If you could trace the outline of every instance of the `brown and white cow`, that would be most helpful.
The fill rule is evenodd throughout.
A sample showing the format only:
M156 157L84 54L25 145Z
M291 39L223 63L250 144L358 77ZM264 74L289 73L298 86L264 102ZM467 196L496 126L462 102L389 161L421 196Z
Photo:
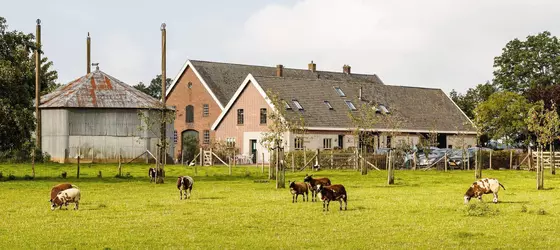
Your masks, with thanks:
M190 199L191 193L193 187L194 181L190 176L179 176L177 182L177 188L179 189L180 193L180 199L184 198L183 197L183 191L185 195L185 199Z
M316 196L318 192L317 185L327 186L331 185L331 182L329 178L313 178L313 175L307 175L307 173L304 179L304 182L309 183L311 187L312 197L312 202L317 200Z
M51 202L51 210L52 208L52 207L56 207L54 201L57 197L58 193L61 191L72 188L76 188L78 187L69 183L60 183L62 184L58 184L53 187L52 188L50 194L50 198L49 202Z
M297 202L297 198L301 193L303 201L306 201L306 195L307 197L307 202L308 200L309 193L308 191L310 188L308 183L302 182L289 181L290 185L289 184L290 191L292 194L292 203Z
M64 204L67 207L69 203L75 203L75 205L74 210L78 210L79 206L79 201L81 197L80 190L76 188L71 188L59 192L56 197L53 201L54 205L50 207L53 211L58 205L61 209Z
M491 178L484 178L473 183L466 192L464 196L464 200L465 204L469 202L472 197L477 197L482 202L482 194L488 194L492 193L494 195L493 202L496 203L498 202L498 193L500 186L505 190L505 188L497 179Z
M318 190L320 195L320 198L323 202L323 211L325 211L325 207L326 207L326 211L328 211L328 209L330 201L338 200L340 203L340 210L342 210L342 203L344 200L345 206L344 210L347 210L347 193L344 186L340 184L336 184L328 186L324 186L320 184L316 186Z

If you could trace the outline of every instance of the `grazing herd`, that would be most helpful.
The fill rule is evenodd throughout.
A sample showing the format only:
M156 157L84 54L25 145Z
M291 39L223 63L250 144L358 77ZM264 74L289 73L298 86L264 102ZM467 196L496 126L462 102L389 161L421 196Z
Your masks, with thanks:
M292 195L292 203L297 203L298 196L302 195L302 201L309 201L309 192L311 192L312 202L317 201L317 195L323 202L323 211L329 211L329 205L331 201L339 201L340 205L340 210L342 210L342 204L344 201L344 210L347 210L347 202L348 196L345 187L341 184L332 184L330 178L313 178L313 175L305 175L303 182L289 181L289 188ZM67 207L70 202L75 204L74 210L78 210L81 193L77 186L69 183L62 183L51 188L50 196L51 210L55 210L58 206L61 210L63 205ZM485 178L475 182L469 187L464 196L464 202L467 203L474 197L482 201L482 194L494 194L493 202L498 203L498 192L501 186L505 191L505 187L496 179L492 178ZM188 176L179 176L177 180L177 187L180 193L180 199L190 199L194 181L192 177ZM150 182L155 181L156 176L156 172L154 168L149 168L148 175L150 178Z
M312 196L312 202L317 201L317 194L319 197L323 202L323 211L328 211L330 201L340 201L340 210L342 210L342 203L344 200L344 210L347 210L347 195L346 190L344 186L340 184L336 184L332 185L329 178L315 178L311 175L306 175L303 182L289 181L290 185L289 187L292 194L292 203L297 202L298 195L302 194L304 202L307 195L307 202L309 197L308 191L311 190Z

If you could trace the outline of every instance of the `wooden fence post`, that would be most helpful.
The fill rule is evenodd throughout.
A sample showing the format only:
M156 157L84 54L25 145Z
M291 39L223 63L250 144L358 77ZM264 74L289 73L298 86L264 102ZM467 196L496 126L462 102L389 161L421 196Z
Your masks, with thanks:
M447 172L448 168L447 152L445 152L444 157L444 162L445 160L444 165L444 171Z
M231 157L227 157L229 158L228 160L229 174L231 177L232 173L232 159Z
M554 146L551 142L550 148L550 152L551 156L550 160L551 164L551 174L554 175L555 175L555 157Z
M80 177L80 155L78 155L77 160L77 179L81 178Z
M388 153L389 164L388 165L388 185L390 185L394 184L393 164L393 160L392 158L393 156L392 151L391 149Z
M510 161L509 166L511 171L513 164L513 150L510 149Z
M184 152L185 151L181 150L181 165L184 165Z
M203 158L204 152L202 146L199 150L200 154L199 157L200 163L199 161L201 167L202 165L203 167ZM196 167L195 169L195 174L196 172Z
M413 152L413 170L416 170L417 168L416 156L416 152Z
M291 156L291 162L292 172L295 172L295 151L292 151Z
M528 161L528 170L531 171L532 169L532 163L533 159L532 150L530 146L528 149L529 158Z
M306 152L307 152L305 147L303 147L303 153L304 151L303 160L304 158L303 162L304 166L307 162L306 156Z
M492 155L493 151L491 148L489 155L489 168L492 169Z
M264 158L264 153L262 153L262 156L261 169L262 174L264 174L264 162L265 156Z
M334 156L334 149L331 149L330 160L330 166L332 170L334 167L334 158L333 160Z
M118 176L122 176L122 170L121 166L122 156L119 150L118 163Z

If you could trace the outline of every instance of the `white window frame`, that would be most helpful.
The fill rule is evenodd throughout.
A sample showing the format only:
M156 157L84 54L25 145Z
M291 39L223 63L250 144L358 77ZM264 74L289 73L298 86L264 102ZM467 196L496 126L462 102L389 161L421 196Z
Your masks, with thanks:
M325 104L329 109L329 110L333 110L334 109L330 103L330 102L325 100L324 102Z
M323 141L323 148L326 149L332 149L332 138L324 138Z
M293 99L292 101L298 110L304 110L303 106L301 105L297 99Z
M334 87L335 90L340 97L344 97L346 96L345 94L340 87Z
M347 105L350 110L355 111L357 110L356 106L350 101L349 100L345 100L346 105Z
M303 150L303 137L295 137L294 140L294 149L297 150Z

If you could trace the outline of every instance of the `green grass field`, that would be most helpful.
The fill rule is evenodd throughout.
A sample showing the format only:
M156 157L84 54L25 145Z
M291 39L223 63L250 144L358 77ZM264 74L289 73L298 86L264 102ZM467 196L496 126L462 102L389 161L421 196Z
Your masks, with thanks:
M508 190L500 190L500 204L491 204L492 195L483 196L484 203L473 200L469 206L463 204L463 194L474 180L472 171L396 171L396 185L386 186L386 172L371 171L366 177L354 171L316 171L315 176L327 176L335 183L345 184L348 192L348 211L338 211L338 202L331 203L331 211L323 213L321 202L300 202L292 204L289 189L275 190L273 182L261 183L265 176L255 167L237 167L230 177L226 167L199 168L195 177L193 167L168 166L166 183L161 185L150 184L147 175L148 165L124 165L123 172L130 172L132 179L115 179L116 165L82 165L82 178L76 180L76 165L38 165L35 180L24 180L23 176L31 173L31 165L0 165L5 180L0 183L0 249L101 249L105 248L120 249L140 248L145 249L270 249L307 248L348 249L459 248L463 249L560 248L560 179L547 173L545 177L546 190L536 191L535 172L519 171L484 171L482 176L498 178ZM81 188L82 196L79 212L71 209L51 211L48 203L50 188L60 182L70 182ZM180 200L175 183L177 175L194 176L195 182L191 200ZM306 172L288 172L287 179L302 181ZM68 171L68 179L56 178L63 171ZM8 174L13 174L18 179L6 181ZM102 171L103 178L96 177L98 171Z

